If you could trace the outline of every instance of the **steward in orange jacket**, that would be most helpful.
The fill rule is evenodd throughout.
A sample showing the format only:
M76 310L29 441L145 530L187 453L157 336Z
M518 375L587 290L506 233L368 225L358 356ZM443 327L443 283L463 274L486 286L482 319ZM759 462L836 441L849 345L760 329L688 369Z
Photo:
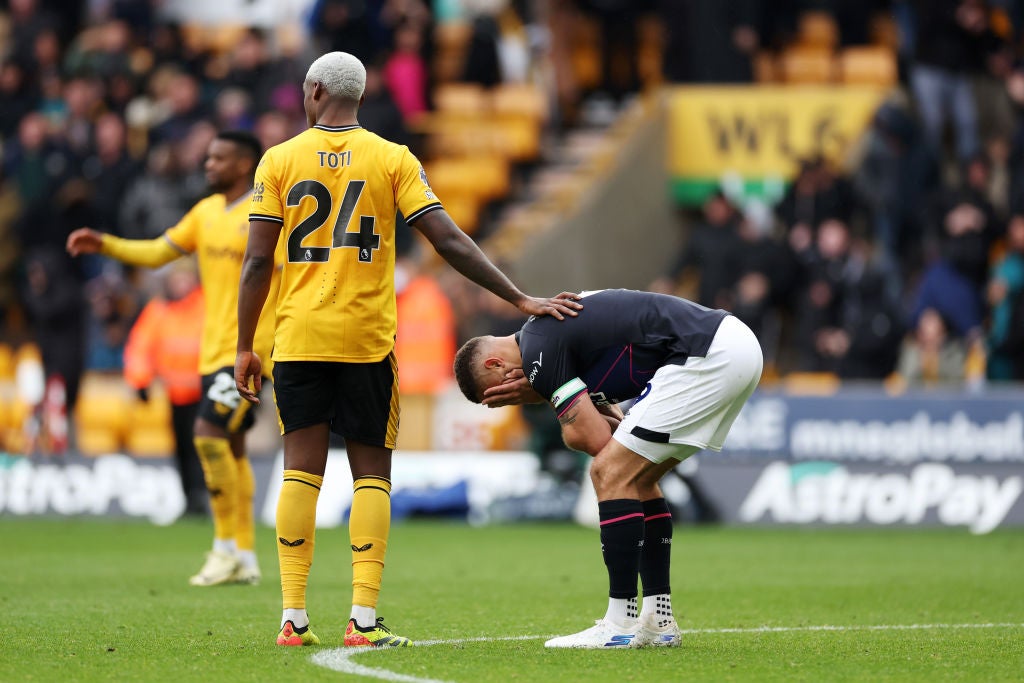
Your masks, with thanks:
M179 300L154 299L147 304L131 330L124 352L124 375L127 382L137 390L147 389L156 378L164 384L172 405L184 405L198 402L201 397L201 378L198 371L201 334L204 316L204 300L201 288L197 286Z

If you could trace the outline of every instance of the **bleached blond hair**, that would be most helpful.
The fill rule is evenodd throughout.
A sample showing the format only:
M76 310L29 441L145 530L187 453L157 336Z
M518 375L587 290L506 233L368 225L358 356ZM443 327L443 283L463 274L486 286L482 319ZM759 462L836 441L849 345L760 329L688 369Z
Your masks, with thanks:
M364 92L366 80L366 71L364 66L358 58L348 53L335 51L323 55L315 60L310 66L306 76L306 82L319 82L327 92L328 96L358 102Z

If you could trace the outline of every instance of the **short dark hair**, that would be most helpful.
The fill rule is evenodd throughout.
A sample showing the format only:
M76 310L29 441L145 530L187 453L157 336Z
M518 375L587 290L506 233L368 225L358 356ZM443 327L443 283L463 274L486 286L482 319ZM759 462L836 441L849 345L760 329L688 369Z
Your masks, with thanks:
M468 400L478 404L482 402L482 393L475 366L482 349L483 337L474 337L465 343L456 354L453 367L456 379L462 392Z
M243 155L251 157L254 163L254 167L260 160L263 152L261 144L256 136L246 131L236 130L220 131L215 138L233 143L239 148Z

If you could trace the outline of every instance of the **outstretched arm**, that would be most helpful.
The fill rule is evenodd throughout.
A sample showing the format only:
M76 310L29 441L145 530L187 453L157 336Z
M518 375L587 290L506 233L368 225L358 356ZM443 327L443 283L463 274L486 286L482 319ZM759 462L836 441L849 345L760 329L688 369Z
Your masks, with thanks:
M250 223L248 243L243 263L239 287L237 352L234 372L237 390L242 397L254 404L259 404L258 394L262 383L262 362L253 351L253 342L259 318L270 289L274 267L274 254L281 228L279 223L252 219ZM253 388L249 388L251 379Z
M435 250L462 275L514 305L526 315L550 315L562 321L565 315L575 316L584 307L576 301L577 295L570 292L564 292L553 298L530 297L521 291L492 263L471 238L460 229L442 208L422 215L413 224L431 243Z
M103 233L87 228L80 228L69 235L66 245L67 252L73 256L98 253L130 265L154 268L164 265L182 256L184 252L177 249L163 236L149 240L130 240Z

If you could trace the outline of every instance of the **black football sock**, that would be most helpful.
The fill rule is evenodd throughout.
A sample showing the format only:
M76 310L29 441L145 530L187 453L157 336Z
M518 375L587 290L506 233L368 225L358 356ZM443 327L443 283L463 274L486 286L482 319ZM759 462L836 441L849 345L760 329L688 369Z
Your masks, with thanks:
M599 502L600 534L603 557L609 574L609 598L624 599L635 598L637 594L637 584L644 533L644 514L640 500L619 499Z

